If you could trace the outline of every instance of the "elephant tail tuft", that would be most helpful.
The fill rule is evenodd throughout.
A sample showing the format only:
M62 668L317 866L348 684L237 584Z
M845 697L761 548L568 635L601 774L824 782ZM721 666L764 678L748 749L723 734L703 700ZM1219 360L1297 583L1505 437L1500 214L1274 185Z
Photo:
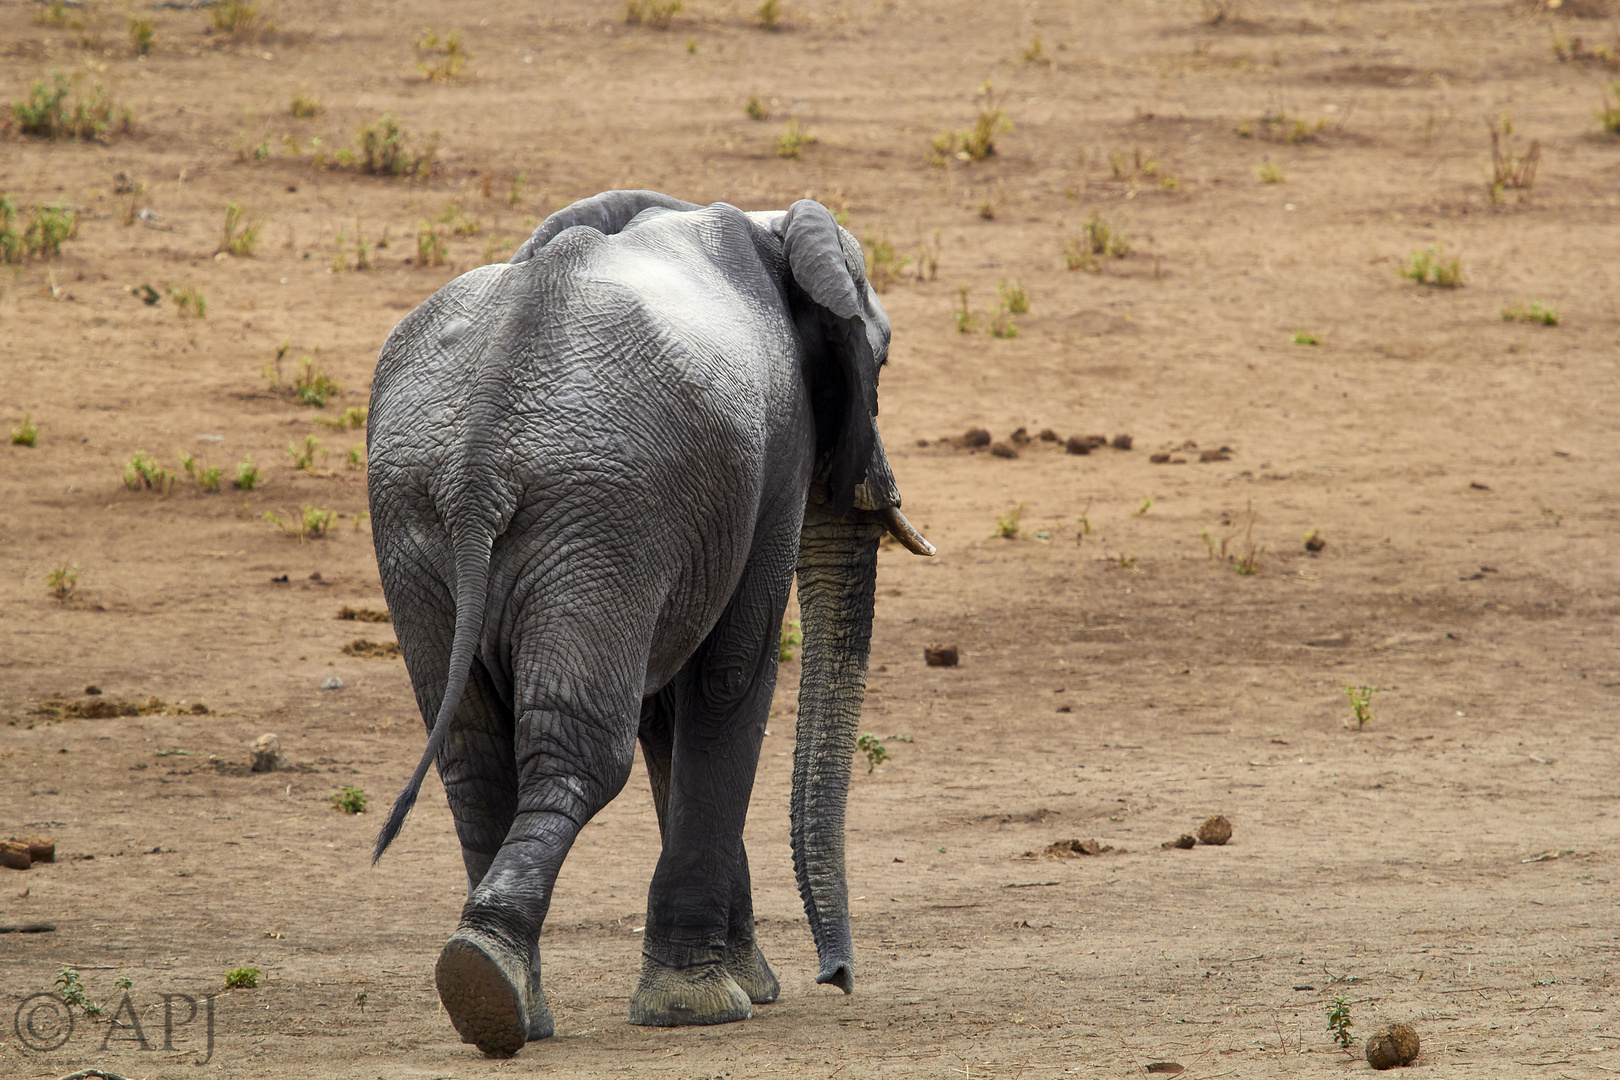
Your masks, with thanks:
M449 733L452 719L465 691L473 658L481 635L486 606L493 538L481 532L463 532L453 537L456 563L455 601L456 617L445 691L422 757L409 781L396 799L389 815L377 837L372 860L374 865L398 834L406 817L414 805L429 766L436 759Z

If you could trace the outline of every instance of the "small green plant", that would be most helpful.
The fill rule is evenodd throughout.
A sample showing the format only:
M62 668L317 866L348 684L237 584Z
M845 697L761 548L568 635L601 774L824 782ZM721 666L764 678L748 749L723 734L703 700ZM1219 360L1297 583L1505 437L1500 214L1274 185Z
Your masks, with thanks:
M361 788L344 785L340 791L332 796L330 800L334 808L349 814L359 814L365 811L367 803L367 796Z
M996 154L996 139L1001 133L1013 130L1013 125L988 81L982 89L984 100L972 127L965 130L949 131L936 136L931 143L934 164L942 164L949 156L965 162L983 161Z
M769 119L771 114L768 102L755 94L750 94L745 104L745 114L755 121L764 121Z
M334 418L318 417L315 421L324 426L334 428L347 428L360 429L366 426L369 409L365 406L349 406Z
M1316 346L1320 344L1318 337L1311 333L1304 330L1296 330L1292 336L1291 340L1293 344L1303 346Z
M66 1006L78 1006L85 1015L93 1020L100 1019L104 1013L103 1007L90 998L76 970L65 966L60 969L55 982L59 997Z
M802 643L803 638L800 620L791 620L783 624L780 635L779 644L779 661L787 662L793 659L793 649Z
M73 210L64 206L30 208L27 221L20 229L16 227L17 213L16 204L7 196L0 192L0 262L18 264L35 257L50 258L60 254L62 242L77 236L77 216Z
M1261 545L1257 548L1251 545L1245 551L1242 555L1237 556L1234 562L1234 569L1239 575L1250 576L1258 574L1262 566L1262 562L1266 549L1266 545Z
M1283 184L1287 179L1280 166L1270 162L1265 162L1260 165L1257 170L1260 181L1267 184Z
M762 29L774 32L779 29L779 22L781 13L779 0L763 0L755 12Z
M1133 556L1129 556L1122 554L1115 561L1116 568L1132 571L1137 571L1137 558Z
M1009 339L1016 338L1018 329L1012 317L1012 312L1003 299L992 317L988 329L989 333L994 337L1000 339Z
M305 435L301 444L296 442L290 443L286 451L287 455L292 459L292 467L298 470L309 470L313 468L316 455L325 453L319 440L312 435Z
M1092 254L1121 259L1128 257L1134 250L1125 235L1095 214L1083 225L1083 232Z
M427 80L447 82L459 75L471 57L462 44L460 30L452 29L446 33L424 28L421 38L416 42L417 67Z
M682 0L626 0L625 20L628 25L645 25L661 30L669 28L675 15L680 13L684 6Z
M958 286L959 303L953 314L957 331L964 334L973 332L976 328L976 323L969 309L966 286Z
M1503 321L1536 324L1547 326L1558 326L1559 319L1557 311L1535 300L1527 306L1521 303L1502 310L1501 316Z
M305 504L295 519L289 520L272 511L265 512L262 517L277 527L285 534L300 540L321 538L327 535L332 522L337 516L335 511L319 509Z
M1041 36L1038 32L1032 35L1029 45L1022 52L1022 59L1027 64L1041 66L1051 66L1052 60L1044 52Z
M14 445L33 447L37 444L38 434L38 428L32 421L30 416L25 414L20 424L10 429L10 443Z
M233 969L224 973L225 985L228 989L257 989L259 979L262 973L260 968L249 966Z
M214 29L239 39L252 39L261 28L259 11L254 5L241 0L221 0L213 7L212 20Z
M1000 538L1012 540L1019 538L1021 527L1021 518L1028 504L1021 502L1012 509L997 516L996 531L995 535Z
M420 267L435 267L444 265L448 254L446 242L439 234L433 223L423 221L416 234L417 250L416 265Z
M137 452L124 468L123 479L126 489L133 491L153 490L165 495L173 485L174 475L161 467L157 461L143 452Z
M1267 114L1255 119L1240 122L1237 132L1240 137L1246 138L1253 137L1257 132L1263 140L1291 145L1317 141L1319 134L1328 126L1326 120L1320 119L1313 123L1279 112L1275 114Z
M150 56L155 37L155 25L152 19L131 16L128 21L128 30L132 48L137 56Z
M351 446L346 456L347 467L351 469L365 468L366 462L366 446L362 443Z
M515 209L522 200L524 190L527 183L526 173L518 172L513 179L507 197L508 206Z
M46 574L46 583L49 591L59 602L66 604L73 594L76 588L79 566L75 564L59 566Z
M802 147L816 142L815 136L800 129L797 119L790 117L784 133L777 139L777 153L780 158L796 159L801 156Z
M1608 90L1604 90L1601 109L1597 111L1596 115L1604 132L1611 136L1620 136L1620 83L1616 83ZM1611 101L1611 92L1614 96Z
M226 207L221 241L218 251L241 257L252 256L255 252L263 222L262 218L248 225L244 220L244 208L236 202L229 202Z
M171 286L165 290L165 294L171 299L180 315L184 317L206 318L207 303L205 295L196 288L189 286L179 288Z
M312 118L324 111L324 107L320 100L312 94L304 93L298 93L291 99L290 112L293 117L303 119Z
M1101 268L1097 262L1089 241L1084 243L1078 240L1070 239L1065 243L1064 256L1065 265L1068 270L1081 270L1091 273L1099 273Z
M237 464L233 484L236 489L243 490L251 490L255 488L259 478L259 468L251 461L250 457Z
M221 470L214 466L200 466L196 459L188 454L182 454L180 461L183 470L193 481L199 490L205 492L214 492L219 491Z
M1492 204L1500 203L1504 189L1511 188L1522 190L1521 198L1527 198L1534 185L1541 154L1539 140L1532 140L1525 154L1515 157L1510 147L1504 149L1503 138L1512 134L1512 119L1504 117L1500 125L1494 121L1488 121L1491 146L1492 165L1487 187Z
M875 292L884 293L899 279L903 270L911 261L907 258L898 256L894 246L887 238L869 234L865 237L865 245L868 251L866 259L866 274Z
M358 133L358 151L340 150L335 157L339 166L349 168L366 175L393 176L425 176L431 173L437 152L437 136L432 136L413 151L397 120L390 111L373 123L363 126Z
M114 980L114 984L116 988L128 990L133 988L133 980L127 976L121 976Z
M1016 282L1008 283L1004 282L997 287L1001 301L1006 310L1014 314L1027 314L1029 307L1029 303L1027 294L1023 287Z
M1144 516L1150 511L1154 501L1151 497L1145 497L1141 504L1133 511L1131 516L1136 517L1140 517Z
M866 755L869 764L868 773L874 772L876 766L889 760L890 756L880 739L869 731L861 734L857 740L857 749Z
M317 366L313 357L304 354L300 358L292 384L284 390L278 384L272 388L289 395L302 404L323 408L331 398L341 393L341 388L325 370ZM282 346L283 353L287 346Z
M1349 1049L1355 1041L1350 1029L1353 1025L1348 1000L1344 995L1334 997L1332 1006L1327 1015L1327 1028L1336 1044L1342 1048Z
M1445 288L1458 288L1464 284L1459 259L1442 260L1438 249L1429 247L1412 255L1407 268L1400 272L1400 276L1421 285Z
M1089 511L1092 505L1092 500L1088 500L1086 507L1078 517L1076 537L1077 544L1083 543L1085 536L1092 534L1092 526L1089 520Z
M1344 689L1358 730L1363 729L1373 718L1371 699L1378 688L1371 686L1346 685Z
M53 71L51 87L43 81L34 81L27 97L11 104L12 120L20 134L54 140L67 139L77 141L103 140L109 133L127 131L130 125L129 109L117 106L109 93L97 84L89 95L82 95L70 104L69 99L79 78Z

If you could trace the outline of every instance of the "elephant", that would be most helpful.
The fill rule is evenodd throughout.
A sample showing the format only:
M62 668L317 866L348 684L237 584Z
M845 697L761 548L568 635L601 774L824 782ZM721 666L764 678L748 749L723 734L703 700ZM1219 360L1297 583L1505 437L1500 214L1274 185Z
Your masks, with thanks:
M704 207L648 191L608 191L551 214L509 261L459 275L403 319L385 340L375 370L367 425L370 516L381 581L428 736L424 754L377 837L374 864L398 833L431 763L436 763L452 812L469 885L462 915L434 968L438 993L461 1039L498 1058L552 1034L537 945L558 872L578 832L626 784L640 739L663 844L649 888L641 970L629 1007L630 1023L665 1026L739 1021L778 996L779 982L757 946L743 827L777 674L782 620L796 575L802 616L801 682L790 809L793 867L819 957L817 981L853 991L854 970L844 860L844 813L869 657L878 545L886 532L919 555L935 550L907 521L875 421L877 380L892 336L886 314L866 279L861 245L817 202L802 199L785 211L747 213L723 202Z

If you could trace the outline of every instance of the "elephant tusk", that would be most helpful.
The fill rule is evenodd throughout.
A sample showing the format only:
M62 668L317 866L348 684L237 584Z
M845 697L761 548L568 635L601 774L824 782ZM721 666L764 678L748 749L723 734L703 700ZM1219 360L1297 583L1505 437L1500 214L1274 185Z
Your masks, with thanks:
M919 533L907 520L897 507L890 506L878 512L878 516L891 535L915 555L932 556L936 554L936 548Z

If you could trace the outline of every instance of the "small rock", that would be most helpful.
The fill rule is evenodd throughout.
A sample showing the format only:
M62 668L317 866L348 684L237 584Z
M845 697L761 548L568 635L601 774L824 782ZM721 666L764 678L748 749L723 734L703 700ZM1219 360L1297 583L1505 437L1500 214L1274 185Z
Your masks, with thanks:
M252 743L252 758L251 771L255 773L271 772L287 769L290 763L281 750L279 738L271 733L264 733Z
M1165 849L1191 849L1195 846L1196 840L1192 835L1184 834L1174 840L1164 842L1161 846Z
M1083 455L1090 454L1092 447L1092 443L1089 437L1077 436L1071 436L1065 443L1066 452L1070 454Z
M1335 648L1347 646L1350 642L1350 635L1343 631L1304 641L1307 646L1323 648Z
M1021 446L1026 445L1032 441L1025 427L1020 427L1013 432L1010 437L1010 441L1016 445Z
M95 696L103 693L102 689L98 686L92 684L85 687L84 692L87 695Z
M1399 1066L1407 1066L1416 1058L1420 1050L1420 1040L1415 1031L1406 1024L1393 1023L1370 1036L1365 1046L1365 1055L1368 1062L1375 1069L1383 1070Z
M0 867L22 870L26 870L30 868L32 862L27 845L16 841L0 841Z
M1041 431L1038 436L1039 440L1045 442L1058 442L1062 441L1056 432L1053 429L1047 428Z
M1151 464L1163 464L1169 462L1170 458L1170 454L1165 452L1151 454L1149 458Z
M197 702L193 702L189 707L188 711L190 715L209 715L211 711L205 703Z
M1224 447L1216 450L1205 450L1200 452L1199 461L1205 463L1230 460L1231 454L1228 448Z
M55 842L49 838L37 836L13 837L14 842L22 844L27 848L31 862L36 863L52 863L56 862L55 853Z
M999 458L1014 459L1019 457L1019 450L1013 445L1006 442L997 442L990 445L990 453L994 456Z
M970 428L962 435L947 440L954 446L961 449L972 449L987 446L991 443L992 437L989 431L983 428Z
M959 654L957 646L929 646L924 649L925 662L927 666L936 667L954 667L958 665L959 659Z
M1215 815L1205 820L1200 826L1197 833L1197 839L1205 844L1218 846L1226 844L1232 836L1232 826L1228 819L1221 815Z
M1114 436L1111 444L1114 449L1127 451L1132 449L1133 439L1131 435L1122 433Z
M1318 530L1313 530L1312 533L1305 538L1304 543L1306 550L1314 553L1319 552L1325 548L1326 542Z
M338 676L330 676L321 685L321 689L326 690L335 690L343 688L343 682Z
M1053 842L1039 851L1026 852L1024 858L1052 858L1065 859L1099 855L1116 850L1110 845L1104 845L1095 839L1083 839L1075 838Z

